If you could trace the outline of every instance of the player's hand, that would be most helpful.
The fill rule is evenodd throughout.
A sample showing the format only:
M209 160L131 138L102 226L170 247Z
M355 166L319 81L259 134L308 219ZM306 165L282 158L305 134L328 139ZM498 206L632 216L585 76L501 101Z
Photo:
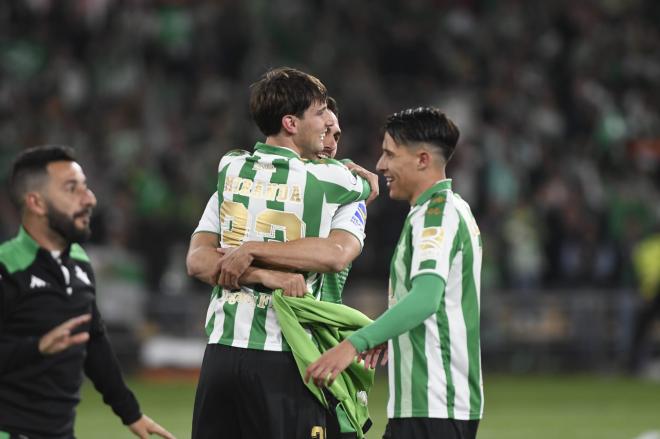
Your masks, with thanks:
M304 276L300 274L270 270L266 270L262 277L262 283L265 287L273 289L281 288L283 291L283 295L294 297L303 297L307 291L307 287Z
M55 354L63 351L72 346L84 343L89 339L89 332L80 332L73 335L70 333L80 325L91 320L91 314L85 314L70 319L54 328L40 338L38 348L41 353L47 355Z
M358 352L348 340L345 340L326 352L306 369L305 382L309 382L310 378L319 387L326 387L331 386L337 376L349 366L353 361Z
M243 275L254 259L249 250L250 246L248 242L228 252L227 249L217 249L218 252L224 254L219 263L221 269L218 278L218 284L224 288L235 289L240 288L239 279Z
M371 188L371 192L366 202L368 206L379 194L379 181L377 175L354 163L350 162L345 164L349 170L355 174L367 180Z
M176 439L174 435L173 435L146 415L142 415L142 417L137 421L129 425L128 427L132 433L142 439L148 439L152 433L156 435L166 439Z
M373 369L377 366L379 357L382 353L382 357L380 363L382 365L386 365L388 358L388 353L387 344L383 343L358 355L358 360L364 360L366 369L367 368Z

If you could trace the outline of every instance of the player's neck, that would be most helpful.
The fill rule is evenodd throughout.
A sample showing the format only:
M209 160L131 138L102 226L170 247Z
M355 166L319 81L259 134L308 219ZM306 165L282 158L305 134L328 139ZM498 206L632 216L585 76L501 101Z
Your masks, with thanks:
M297 153L297 154L302 156L300 148L294 143L292 137L282 134L278 134L276 135L268 136L264 142L269 145L282 147L290 149Z
M29 215L25 215L23 218L22 225L25 230L39 246L49 251L62 251L66 248L68 244L64 238L50 228L47 223L47 218L36 217Z
M438 182L444 180L447 178L444 170L445 169L427 173L423 175L415 186L416 189L411 198L410 203L411 205L415 205L416 202L420 195L430 188L434 186Z

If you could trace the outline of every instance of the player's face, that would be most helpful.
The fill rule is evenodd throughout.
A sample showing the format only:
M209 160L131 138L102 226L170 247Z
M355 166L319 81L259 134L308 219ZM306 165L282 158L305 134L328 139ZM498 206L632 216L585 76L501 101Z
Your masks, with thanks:
M417 156L414 150L397 144L388 133L385 133L382 145L382 153L377 165L377 170L385 175L387 186L389 189L389 195L392 199L401 200L412 201L417 185L414 179L416 175Z
M319 158L334 158L337 153L339 139L341 135L341 131L338 120L335 114L331 110L326 110L329 114L333 123L330 127L327 128L323 142L323 151L319 154Z
M85 176L79 164L75 162L63 161L49 163L47 169L49 178L43 192L47 209L46 214L50 228L68 242L81 242L89 238L91 234L90 226L91 214L96 202L96 198L93 192L87 187Z
M330 116L325 102L315 102L304 113L302 117L297 119L297 131L294 136L293 141L300 150L303 157L310 158L316 158L323 150L324 146L323 142L328 128L332 126L333 122Z

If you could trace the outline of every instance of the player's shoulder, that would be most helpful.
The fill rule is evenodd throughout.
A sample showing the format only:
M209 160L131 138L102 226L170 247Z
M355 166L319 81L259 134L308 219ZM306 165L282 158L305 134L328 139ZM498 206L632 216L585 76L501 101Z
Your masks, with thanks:
M346 168L345 164L341 161L331 158L319 158L321 159L307 160L303 160L306 166L312 167L321 166L336 166Z
M318 178L325 181L340 182L352 184L356 183L357 179L353 173L341 162L337 160L329 158L324 158L322 159L309 160L303 159L302 163L306 171Z
M249 157L251 154L249 151L241 149L232 149L223 155L219 163L218 167L218 171L220 171L228 164L234 161Z
M26 245L26 240L20 235L1 244L0 245L0 264L6 272L11 273L23 270L30 266L33 262L35 260L38 248L36 244L31 246Z

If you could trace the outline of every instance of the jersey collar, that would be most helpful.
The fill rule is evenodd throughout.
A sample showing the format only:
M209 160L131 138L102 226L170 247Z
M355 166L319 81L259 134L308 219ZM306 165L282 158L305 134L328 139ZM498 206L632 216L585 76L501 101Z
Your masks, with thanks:
M36 252L40 247L37 242L33 239L21 225L19 229L18 235L16 237L17 242L19 243L21 247L26 249L32 252Z
M266 143L257 142L254 147L255 151L259 151L267 154L276 155L282 156L290 158L301 158L299 154L292 150L288 148L284 147L265 144Z
M440 191L447 190L451 190L452 179L445 179L437 182L431 187L423 192L418 198L415 203L415 207L423 204L430 199L432 195Z
M19 231L16 237L17 242L19 243L21 247L35 253L40 250L50 254L52 253L41 247L40 246L21 225L19 228ZM70 242L60 254L60 258L68 258L71 248L71 244Z

